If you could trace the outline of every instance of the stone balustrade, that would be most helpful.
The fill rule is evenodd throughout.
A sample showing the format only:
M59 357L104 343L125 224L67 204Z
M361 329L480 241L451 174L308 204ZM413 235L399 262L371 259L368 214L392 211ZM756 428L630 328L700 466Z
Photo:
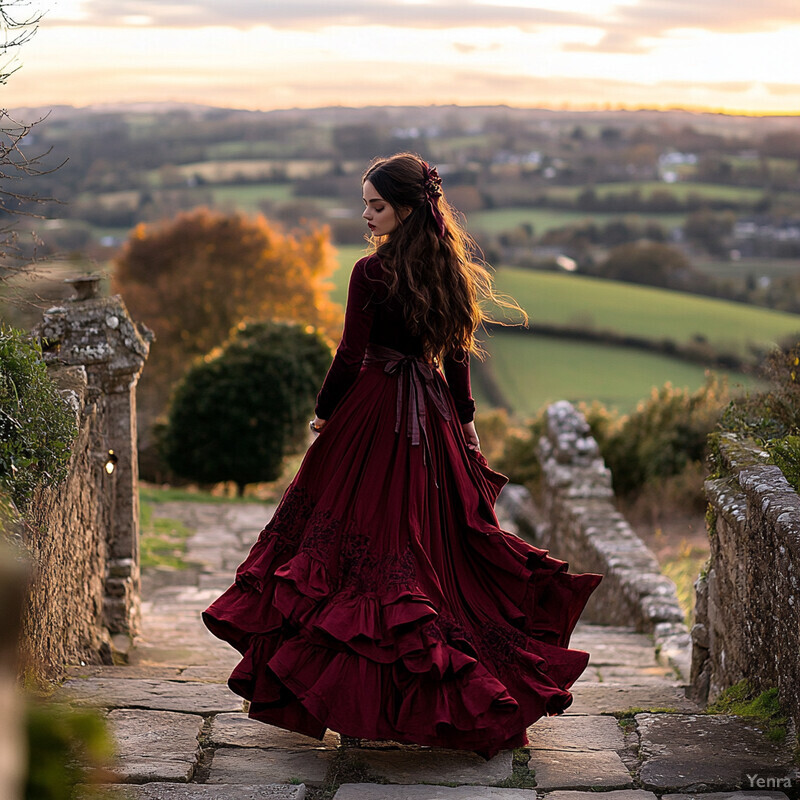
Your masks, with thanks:
M710 566L696 584L696 623L692 629L693 651L691 682L694 698L701 703L715 699L723 690L746 678L758 692L777 687L783 707L792 715L796 727L800 730L800 574L800 498L777 466L766 463L768 454L755 444L728 434L722 436L718 448L722 474L705 482L710 506L709 520Z
M583 617L586 621L612 625L629 625L642 632L652 634L663 656L688 679L690 658L690 640L673 582L661 573L655 556L639 538L613 504L611 477L585 419L569 402L561 401L550 406L546 413L546 431L539 444L538 453L543 475L539 504L535 506L524 487L505 487L497 505L504 524L510 523L539 547L550 550L554 556L569 562L571 571L602 573L604 579L588 603Z

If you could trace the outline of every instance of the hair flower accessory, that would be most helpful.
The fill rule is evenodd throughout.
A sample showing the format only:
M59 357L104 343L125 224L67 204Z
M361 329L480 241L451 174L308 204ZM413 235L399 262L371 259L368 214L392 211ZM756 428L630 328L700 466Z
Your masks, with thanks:
M436 223L438 236L441 240L445 234L445 224L443 216L439 208L439 200L442 196L441 184L442 182L436 167L430 167L427 163L423 162L423 188L426 198L427 204Z

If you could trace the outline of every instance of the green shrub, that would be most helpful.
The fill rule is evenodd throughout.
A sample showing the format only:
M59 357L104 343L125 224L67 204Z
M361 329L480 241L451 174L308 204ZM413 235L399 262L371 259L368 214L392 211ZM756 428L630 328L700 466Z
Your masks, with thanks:
M191 367L176 388L171 401L166 424L159 430L161 451L166 462L177 474L202 483L233 481L241 494L248 483L276 480L279 475L284 456L302 447L308 434L306 421L312 416L316 394L330 364L331 352L322 335L314 329L290 323L268 322L242 322L228 341Z
M791 345L777 348L765 358L761 368L762 377L770 384L768 390L747 395L733 400L724 411L720 426L725 430L760 440L763 444L769 440L800 434L800 342Z
M524 485L535 492L541 477L541 467L537 455L537 448L540 437L544 434L545 426L545 408L521 430L513 429L508 430L504 438L502 450L491 465L502 473L508 476L511 482Z
M75 415L61 396L48 374L39 343L23 331L0 325L0 485L5 486L19 509L24 510L37 486L49 486L57 484L65 476L70 456L70 448L77 433Z
M790 435L783 438L770 440L766 446L769 453L771 462L779 467L787 480L796 490L800 492L800 435Z
M765 391L750 394L732 401L724 411L720 424L722 429L756 441L769 453L771 462L779 467L791 485L800 492L800 342L776 349L766 357L761 370L763 376L769 383L769 388Z
M716 426L727 398L727 385L712 377L694 394L667 384L660 388L654 388L649 398L639 404L634 412L627 416L616 418L596 413L588 419L607 465L611 469L615 491L621 495L633 495L649 484L680 474L691 464L703 461L706 455L708 435Z

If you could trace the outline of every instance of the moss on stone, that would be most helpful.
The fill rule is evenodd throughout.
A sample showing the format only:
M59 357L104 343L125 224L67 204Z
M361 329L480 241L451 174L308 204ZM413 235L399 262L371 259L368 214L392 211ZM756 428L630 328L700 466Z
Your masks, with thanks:
M781 708L777 688L771 688L758 693L749 680L745 679L725 690L706 710L708 714L730 714L755 719L766 725L768 738L773 741L784 741L787 734L787 717Z

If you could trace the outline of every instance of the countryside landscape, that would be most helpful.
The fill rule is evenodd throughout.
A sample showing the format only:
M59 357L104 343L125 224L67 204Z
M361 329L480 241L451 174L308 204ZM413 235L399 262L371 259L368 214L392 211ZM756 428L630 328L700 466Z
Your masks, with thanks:
M359 177L373 155L411 149L439 165L449 196L495 271L498 288L515 296L531 317L531 329L492 329L486 344L492 358L475 369L475 394L482 407L500 405L521 420L534 415L545 403L561 398L602 404L625 413L664 382L697 390L709 369L727 376L731 387L753 387L756 365L769 347L800 332L800 136L796 117L754 118L680 112L566 112L489 107L366 108L253 112L191 106L152 105L87 109L17 110L18 119L42 119L23 141L26 158L41 156L40 174L21 181L14 191L43 200L21 205L33 215L17 224L21 255L38 260L40 308L65 291L59 281L66 274L98 270L109 279L116 256L136 225L157 225L200 206L222 213L262 214L285 230L326 228L337 259L330 278L330 299L343 305L351 265L365 251ZM2 315L19 324L30 324L38 312L5 300ZM12 283L5 294L30 293L30 286Z

